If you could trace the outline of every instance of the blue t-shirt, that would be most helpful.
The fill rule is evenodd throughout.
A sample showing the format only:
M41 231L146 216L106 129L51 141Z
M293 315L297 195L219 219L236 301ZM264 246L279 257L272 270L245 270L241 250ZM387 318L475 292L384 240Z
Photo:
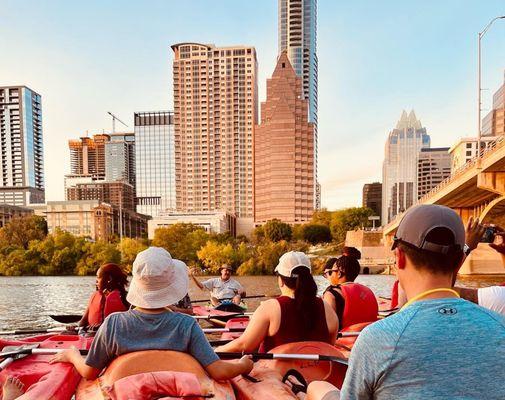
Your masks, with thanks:
M361 333L355 344L351 354L349 367L341 392L341 399L374 399L383 400L400 399L404 400L425 399L505 399L505 317L464 300L455 298L417 301L395 315L384 319L369 326Z
M107 317L97 332L85 362L90 366L97 369L103 369L115 358L120 355L131 352L145 350L170 350L184 352L190 354L204 367L220 359L215 353L195 319L187 315L173 312L166 312L155 314L143 313L137 310L129 310L125 312L113 313Z

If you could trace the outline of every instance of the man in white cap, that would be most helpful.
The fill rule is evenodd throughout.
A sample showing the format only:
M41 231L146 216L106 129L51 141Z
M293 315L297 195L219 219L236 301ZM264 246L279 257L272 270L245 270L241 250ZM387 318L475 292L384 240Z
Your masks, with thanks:
M217 306L224 301L231 301L235 304L239 305L242 298L246 296L246 292L239 282L231 277L232 273L232 267L227 264L223 264L220 268L220 277L208 279L202 282L198 281L195 276L195 269L191 269L191 276L196 285L202 290L208 290L212 296L210 298L212 305Z
M378 400L395 399L505 399L505 387L502 381L505 358L505 318L499 314L462 299L452 287L464 257L465 231L461 218L452 209L438 205L420 205L407 210L398 228L392 249L395 255L398 279L407 297L407 302L397 314L374 323L363 330L353 347L346 376L340 393L327 382L313 382L309 387L307 399L313 400L356 399L374 399Z
M126 312L114 313L107 317L98 331L86 359L82 358L78 350L70 349L53 357L52 362L71 362L80 374L87 379L94 379L117 356L130 352L146 350L170 350L188 353L202 365L213 379L225 380L251 371L253 364L250 358L244 357L238 361L223 361L218 358L195 319L187 315L173 312L167 307L182 299L187 294L189 282L186 265L181 261L173 259L164 248L151 247L138 254L133 264L133 275L127 297L128 302L134 307Z

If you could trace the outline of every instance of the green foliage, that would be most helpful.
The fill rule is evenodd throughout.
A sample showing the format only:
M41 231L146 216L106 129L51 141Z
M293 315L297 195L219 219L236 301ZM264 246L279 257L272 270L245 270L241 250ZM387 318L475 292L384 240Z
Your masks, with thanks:
M237 246L235 246L231 243L220 243L212 241L208 241L197 253L197 255L202 264L212 273L218 273L220 267L225 263L232 266L235 269L249 258L251 254L251 252L246 243L241 243Z
M35 257L34 254L27 254L28 252L20 248L12 250L6 257L3 257L0 263L0 274L8 276L33 275L37 274L38 270L36 255Z
M210 235L202 228L194 224L178 223L166 228L160 228L156 230L152 244L153 246L162 247L169 251L173 258L179 259L189 264L196 264L198 261L197 251L203 247L210 238Z
M326 243L331 242L332 238L331 231L329 227L325 225L319 224L306 224L301 226L301 239L310 243L313 245L320 243Z
M121 264L127 272L131 272L133 262L138 253L146 249L149 246L143 240L139 240L130 238L123 238L121 242L118 244L118 248L121 254Z
M292 229L290 225L281 221L277 219L272 220L268 221L263 225L263 230L265 238L270 241L275 242L282 241L287 241L291 240L292 236Z
M106 263L113 263L120 264L121 260L121 256L120 252L115 244L109 243L102 241L95 242L86 242L86 245L84 246L85 252L84 256L78 261L75 271L76 275L94 275L100 266Z
M346 232L349 231L358 229L369 226L370 222L367 218L373 214L373 210L365 207L356 207L352 208L349 208L333 212L330 228L334 239L338 244L345 241Z
M330 227L332 220L332 216L334 212L329 211L325 208L322 209L317 211L314 211L312 218L312 222L316 224L321 224Z
M47 225L42 217L31 215L23 217L14 218L2 228L0 230L0 243L19 247L27 250L30 242L34 240L43 240L47 233Z

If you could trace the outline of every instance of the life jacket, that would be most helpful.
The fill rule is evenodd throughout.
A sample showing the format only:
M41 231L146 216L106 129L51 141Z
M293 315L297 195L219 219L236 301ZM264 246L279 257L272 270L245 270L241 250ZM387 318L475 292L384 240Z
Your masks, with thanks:
M390 308L393 309L397 307L398 305L398 298L399 294L398 289L399 282L400 281L396 280L393 285L391 293L391 304Z
M357 283L351 282L336 286L330 286L327 290L335 296L339 296L341 294L335 289L340 289L344 302L344 307L339 325L340 330L352 325L367 322L372 322L377 320L378 310L378 305L377 300L372 290L365 286Z
M327 324L324 303L321 298L316 298L317 304L313 320L314 324L308 329L304 329L300 326L301 322L297 311L295 305L294 299L287 296L281 296L276 299L279 303L281 310L281 319L279 329L273 336L266 336L260 347L260 352L266 352L274 348L283 344L296 342L311 341L329 342L330 337Z
M122 300L119 290L114 290L106 295L99 291L94 292L90 300L88 308L88 325L93 326L100 325L109 314L116 312L122 312L127 310L127 309Z

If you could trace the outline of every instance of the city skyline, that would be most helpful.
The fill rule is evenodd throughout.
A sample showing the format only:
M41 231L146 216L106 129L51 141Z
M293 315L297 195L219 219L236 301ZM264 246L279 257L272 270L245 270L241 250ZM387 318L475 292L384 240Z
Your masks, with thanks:
M450 146L461 137L474 136L476 129L476 35L491 18L504 12L500 2L488 2L484 11L481 2L469 1L464 10L451 0L440 5L435 2L424 3L422 7L395 2L379 7L371 2L362 2L349 6L320 1L318 5L319 109L319 176L322 187L323 206L335 208L360 204L362 184L380 178L381 153L375 150L382 147L391 124L403 109L415 108L431 135L434 146ZM110 130L111 123L106 114L110 110L125 120L132 130L133 112L145 109L172 109L169 46L180 41L196 40L221 46L245 45L257 47L259 67L259 100L264 101L266 79L276 62L277 2L259 1L252 5L224 1L211 7L206 2L194 1L187 5L152 2L152 8L141 8L151 19L152 24L142 23L143 32L125 30L138 8L131 3L119 9L119 2L102 7L92 2L83 10L54 1L43 7L34 3L29 10L22 10L13 2L6 1L0 16L7 23L0 25L0 35L18 37L16 43L0 42L0 53L10 55L0 67L0 85L24 84L41 94L44 113L46 200L63 200L63 175L69 171L66 141L89 130L90 135ZM483 92L485 109L490 107L492 94L503 82L504 61L498 56L505 53L505 44L502 40L505 24L499 22L488 34L483 42L483 87L491 90ZM219 20L224 27L218 32L204 24L198 33L182 28L180 21L171 20L169 30L156 15L166 9L194 16L195 23ZM29 20L48 17L59 25L40 32L36 26L17 32L17 25L30 26ZM26 61L25 54L41 58L38 66ZM396 21L393 29L385 28L386 21ZM109 31L97 28L111 21ZM63 35L71 22L73 29L68 35ZM408 14L405 22L397 20ZM40 42L33 40L35 32Z

